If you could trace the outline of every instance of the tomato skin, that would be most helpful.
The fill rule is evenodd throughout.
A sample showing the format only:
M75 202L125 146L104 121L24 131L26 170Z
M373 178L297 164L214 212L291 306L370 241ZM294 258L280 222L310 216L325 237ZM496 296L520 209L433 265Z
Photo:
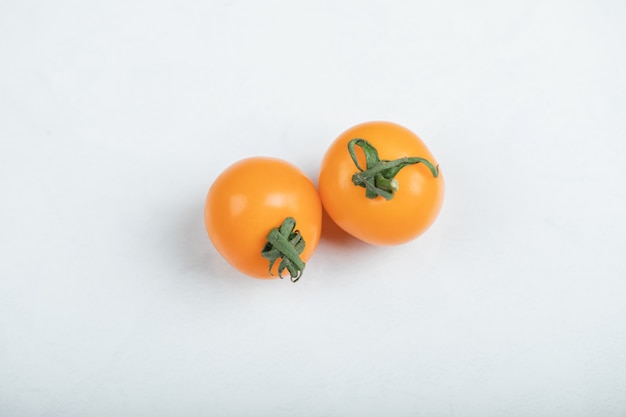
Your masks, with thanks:
M293 165L280 159L265 157L250 157L235 163L224 170L212 184L206 198L204 217L207 233L218 252L235 268L244 274L257 278L277 278L277 261L272 270L272 275L268 272L269 262L260 255L270 230L281 225L285 218L292 217L296 220L296 229L300 230L306 245L300 256L305 263L317 248L321 233L322 208L318 193L314 185L308 177Z
M386 200L381 196L371 199L366 197L364 188L353 185L352 176L358 170L347 149L349 141L356 138L364 139L376 148L381 159L393 160L405 157L420 157L428 159L433 165L437 165L435 158L419 137L407 128L391 122L374 121L360 124L352 127L344 132L331 144L324 157L321 166L318 185L323 206L333 221L346 232L361 240L374 245L392 245L404 243L414 239L428 229L438 216L443 202L444 190L444 180L440 172L437 179L423 163L403 167L395 177L399 185L399 189L391 200ZM362 152L358 156L360 165L365 167L365 160Z

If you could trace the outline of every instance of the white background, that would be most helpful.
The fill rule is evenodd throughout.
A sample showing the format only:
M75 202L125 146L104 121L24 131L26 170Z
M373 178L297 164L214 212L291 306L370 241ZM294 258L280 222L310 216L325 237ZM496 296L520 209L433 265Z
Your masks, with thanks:
M626 3L619 1L296 1L1 1L0 11L0 416L626 416ZM377 119L399 122L420 134L438 159L447 182L445 205L436 224L418 240L399 247L379 248L357 242L329 226L300 283L255 280L238 274L218 255L205 234L202 216L204 198L213 178L227 166L245 156L268 155L289 159L315 181L324 150L337 135L356 123Z

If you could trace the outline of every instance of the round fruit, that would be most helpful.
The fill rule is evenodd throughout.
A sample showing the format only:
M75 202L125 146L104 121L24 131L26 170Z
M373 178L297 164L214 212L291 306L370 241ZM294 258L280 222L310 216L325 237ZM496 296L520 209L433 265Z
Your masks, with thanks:
M316 188L309 178L293 165L280 159L264 157L252 157L240 161L230 166L219 175L210 188L206 200L204 215L207 232L216 249L231 265L244 274L259 278L274 278L289 275L294 282L301 276L304 266L315 250L320 239L322 211L321 204Z
M423 233L436 219L441 209L444 193L444 180L435 159L421 139L407 128L394 123L376 121L357 125L342 133L329 147L322 162L319 179L319 188L322 204L333 221L341 228L358 239L377 245L392 245L408 242Z

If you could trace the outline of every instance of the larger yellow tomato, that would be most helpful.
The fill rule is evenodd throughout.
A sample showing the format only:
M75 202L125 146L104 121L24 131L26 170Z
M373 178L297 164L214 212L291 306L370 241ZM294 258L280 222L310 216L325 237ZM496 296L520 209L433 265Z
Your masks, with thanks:
M367 122L353 127L344 132L332 143L322 161L319 179L319 191L324 208L337 225L352 235L368 243L380 245L400 244L411 240L423 233L436 219L442 205L444 193L444 181L435 159L429 150L418 136L405 127L389 122Z
M316 188L309 178L293 165L280 159L264 157L254 157L242 160L232 165L219 175L210 188L206 200L204 215L207 232L218 252L237 270L253 277L262 278L282 277L288 273L294 283L300 276L305 263L314 252L320 239L322 215L321 203Z

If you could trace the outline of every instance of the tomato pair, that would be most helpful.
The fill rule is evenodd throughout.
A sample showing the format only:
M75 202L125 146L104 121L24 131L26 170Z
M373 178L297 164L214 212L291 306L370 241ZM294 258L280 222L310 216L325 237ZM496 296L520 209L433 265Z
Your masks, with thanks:
M242 160L232 165L219 175L208 192L204 215L208 235L218 251L229 263L241 272L257 278L283 277L288 274L294 282L299 279L306 263L317 247L322 230L322 206L337 225L356 238L375 245L391 245L405 243L422 234L435 220L442 206L444 185L442 176L433 156L418 136L402 126L387 122L368 122L353 127L344 132L331 144L322 161L318 183L319 193L309 178L293 165L283 160L264 157L255 157Z

